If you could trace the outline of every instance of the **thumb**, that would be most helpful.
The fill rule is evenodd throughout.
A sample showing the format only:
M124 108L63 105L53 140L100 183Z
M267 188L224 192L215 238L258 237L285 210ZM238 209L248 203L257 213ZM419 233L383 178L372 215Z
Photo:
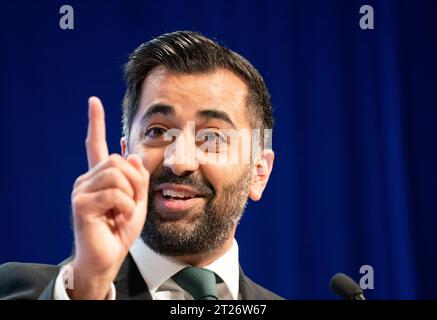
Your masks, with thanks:
M137 197L137 201L141 201L145 200L145 201L147 205L147 200L149 184L149 174L147 170L143 166L141 158L137 155L135 154L131 154L127 157L127 161L135 167L140 173L143 176L144 180L144 185L141 189L140 193Z

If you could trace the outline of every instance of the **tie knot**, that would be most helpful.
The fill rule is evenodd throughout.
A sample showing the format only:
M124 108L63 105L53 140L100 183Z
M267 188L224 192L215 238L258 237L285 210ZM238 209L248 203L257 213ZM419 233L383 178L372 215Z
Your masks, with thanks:
M195 300L218 300L217 295L216 277L215 273L209 270L203 268L193 267L186 267L174 275L172 278L178 285L192 295Z

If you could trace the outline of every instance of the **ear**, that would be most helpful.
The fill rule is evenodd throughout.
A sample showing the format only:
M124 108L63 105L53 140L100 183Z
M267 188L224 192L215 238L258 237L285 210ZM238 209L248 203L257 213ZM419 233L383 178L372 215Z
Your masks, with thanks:
M270 176L273 166L274 158L274 154L273 150L269 149L264 149L260 154L259 159L256 161L254 171L255 169L255 174L252 180L249 192L249 196L251 200L256 201L260 200L263 192L266 186Z
M121 154L123 158L127 158L128 154L128 143L126 137L123 136L120 140L121 152Z

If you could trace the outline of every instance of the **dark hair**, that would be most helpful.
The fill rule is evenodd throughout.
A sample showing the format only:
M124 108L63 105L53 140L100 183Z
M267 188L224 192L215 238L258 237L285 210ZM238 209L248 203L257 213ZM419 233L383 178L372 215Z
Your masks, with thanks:
M184 74L207 73L221 68L226 69L234 73L242 79L248 87L248 96L249 118L252 128L261 128L261 143L264 139L264 129L273 129L273 116L269 92L260 73L244 57L222 46L216 42L196 32L188 31L179 31L171 33L164 34L148 42L142 44L131 54L127 63L124 68L124 74L127 87L123 101L123 134L128 138L133 119L137 111L143 82L146 77L155 67L163 66L172 71Z

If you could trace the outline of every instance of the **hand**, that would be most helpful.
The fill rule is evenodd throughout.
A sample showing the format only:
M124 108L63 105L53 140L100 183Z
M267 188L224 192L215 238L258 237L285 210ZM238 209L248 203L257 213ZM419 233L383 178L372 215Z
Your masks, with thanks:
M74 275L74 289L68 292L71 299L105 299L130 247L139 236L146 218L149 178L149 174L143 166L139 156L132 154L125 159L117 154L108 155L108 150L106 140L104 110L101 101L95 97L90 97L89 102L89 120L86 146L89 168L88 172L78 177L74 185L71 198L74 224L75 248L75 255L72 263Z

